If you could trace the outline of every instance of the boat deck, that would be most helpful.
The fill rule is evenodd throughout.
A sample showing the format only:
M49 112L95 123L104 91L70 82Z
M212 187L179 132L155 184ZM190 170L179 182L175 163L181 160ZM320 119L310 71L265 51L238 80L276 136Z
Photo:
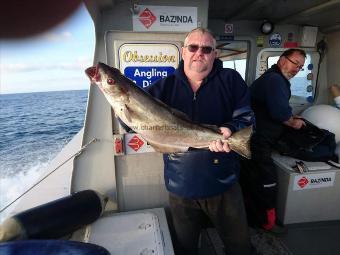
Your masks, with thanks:
M294 224L288 225L288 233L278 238L288 247L291 254L302 254L315 255L324 254L333 255L340 254L340 221L329 221L325 222L303 223L298 224Z
M251 237L251 241L256 250L259 255L319 255L323 254L332 255L336 255L340 254L340 221L328 221L326 222L303 223L286 225L287 233L280 235L274 235L265 231L251 228L250 231ZM208 229L203 232L203 236L199 255L205 255L209 254L220 255L224 255L222 244L215 229Z

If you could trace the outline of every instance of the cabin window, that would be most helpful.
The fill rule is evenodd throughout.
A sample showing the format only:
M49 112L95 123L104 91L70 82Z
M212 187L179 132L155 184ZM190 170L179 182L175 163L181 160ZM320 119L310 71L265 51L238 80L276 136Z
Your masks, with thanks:
M245 80L246 68L246 59L242 59L240 60L231 60L223 61L223 68L230 68L235 70L239 72L243 79Z
M240 73L240 74L245 81L246 78L247 63L248 53L247 55L248 49L248 42L244 41L217 41L218 57L223 63L223 68L230 68L235 70Z
M307 69L308 65L312 63L311 59L311 55L307 53L307 57L306 58L304 67L298 72L296 76L295 76L290 80L291 86L291 95L297 97L309 98L309 97L313 96L313 86L312 81L314 81L307 78L309 73L312 71ZM276 64L279 58L279 56L270 56L272 57L268 57L267 64L268 67L270 67L274 64Z

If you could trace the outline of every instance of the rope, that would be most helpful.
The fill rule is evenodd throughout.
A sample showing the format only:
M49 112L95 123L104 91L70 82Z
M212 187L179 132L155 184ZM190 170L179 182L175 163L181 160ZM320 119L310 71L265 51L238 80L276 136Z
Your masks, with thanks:
M70 160L75 157L80 155L91 143L99 141L99 139L95 138L92 139L92 140L83 146L82 146L80 150L71 156L59 165L49 173L46 175L40 180L34 184L20 195L11 202L1 209L0 212L1 213L17 201L21 198L31 190L44 180L53 173Z

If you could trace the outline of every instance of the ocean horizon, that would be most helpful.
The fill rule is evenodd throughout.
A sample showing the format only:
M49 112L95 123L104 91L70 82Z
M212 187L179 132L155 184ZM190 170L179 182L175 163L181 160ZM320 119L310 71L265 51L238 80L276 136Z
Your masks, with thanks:
M71 90L59 90L43 91L31 91L15 92L2 92L0 89L0 96L3 95L8 95L19 94L23 94L40 93L44 93L57 92L61 92L78 91L88 91L88 89L73 89Z

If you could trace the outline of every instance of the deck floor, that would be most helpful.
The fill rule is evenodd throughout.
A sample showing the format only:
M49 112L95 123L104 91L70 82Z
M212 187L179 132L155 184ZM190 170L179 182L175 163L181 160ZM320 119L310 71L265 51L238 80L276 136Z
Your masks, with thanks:
M329 221L327 222L304 223L298 224L292 224L288 226L288 230L287 234L279 238L289 249L292 254L301 255L307 254L310 255L318 255L323 254L332 255L336 255L340 254L340 221Z
M251 241L256 250L259 255L321 255L325 254L330 255L340 255L340 221L330 221L328 222L321 222L309 223L293 224L287 225L287 233L280 235L275 235L259 229L250 228ZM222 244L215 229L208 229L204 233L204 244L201 245L200 255L212 254L217 255L223 255L223 249Z

